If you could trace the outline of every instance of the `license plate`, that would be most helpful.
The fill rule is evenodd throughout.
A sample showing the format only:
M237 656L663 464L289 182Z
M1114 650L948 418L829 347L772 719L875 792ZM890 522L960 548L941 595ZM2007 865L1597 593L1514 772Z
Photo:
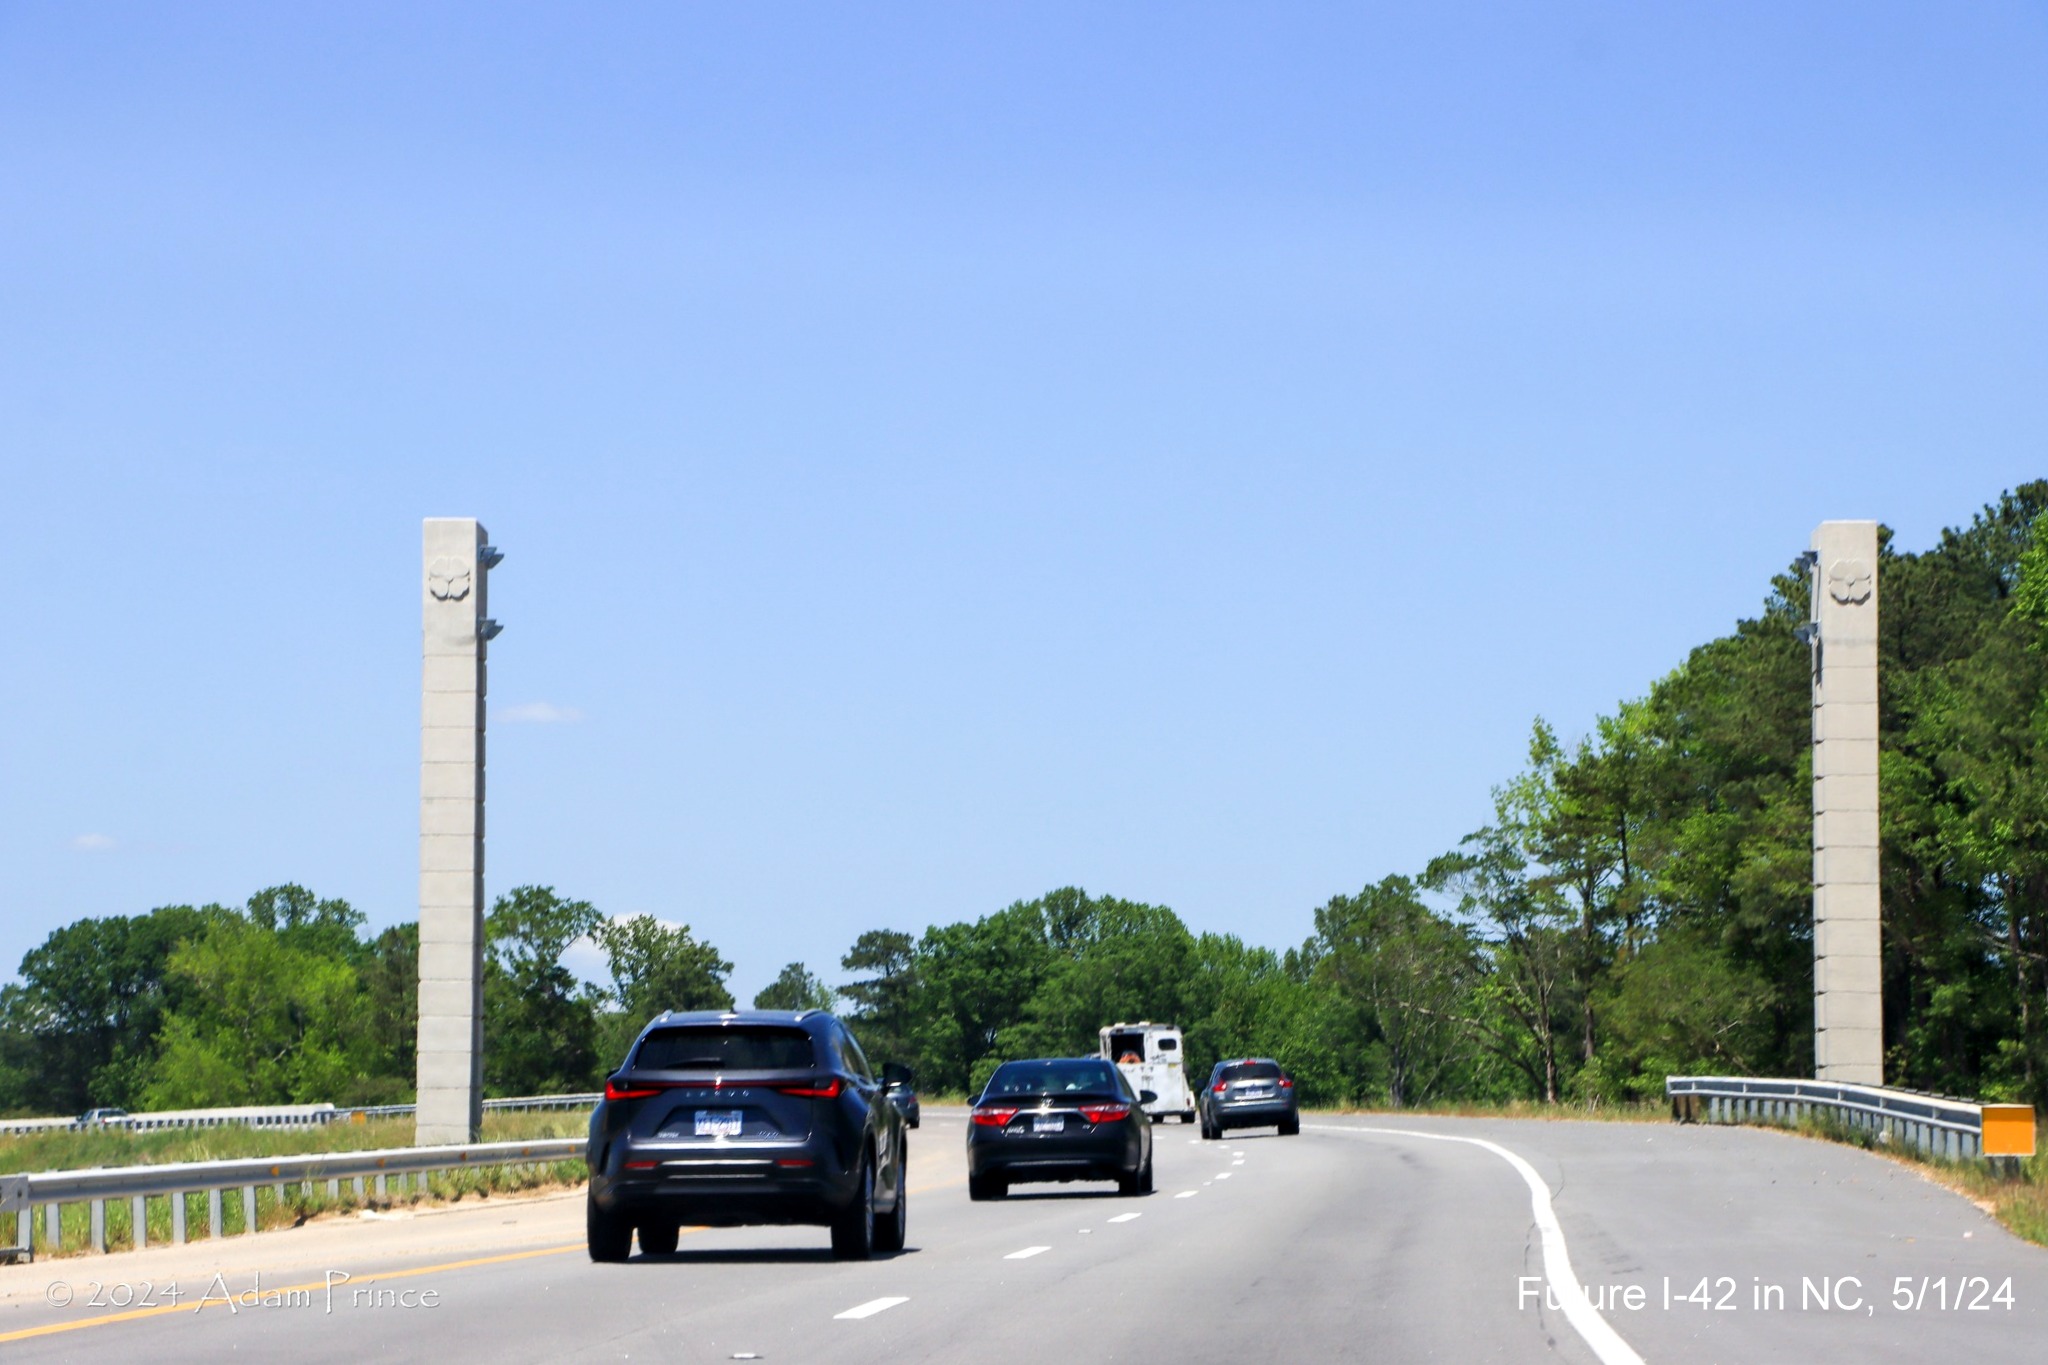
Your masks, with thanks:
M1032 1127L1034 1132L1054 1132L1063 1131L1064 1125L1064 1115L1034 1115Z
M695 1136L738 1136L742 1134L743 1120L742 1111L718 1111L698 1110L695 1115Z

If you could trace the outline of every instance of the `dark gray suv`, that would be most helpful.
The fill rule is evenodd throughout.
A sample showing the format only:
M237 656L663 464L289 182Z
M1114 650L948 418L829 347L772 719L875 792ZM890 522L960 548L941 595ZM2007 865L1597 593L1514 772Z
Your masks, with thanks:
M829 1226L834 1254L845 1260L903 1248L907 1220L905 1120L888 1092L913 1080L907 1069L891 1066L878 1080L849 1029L827 1012L754 1011L667 1013L649 1024L607 1086L589 1126L588 1254L595 1261L624 1261L636 1231L643 1254L671 1254L683 1225L811 1224Z
M1276 1125L1281 1136L1299 1134L1299 1116L1293 1081L1272 1059L1250 1058L1218 1062L1198 1100L1202 1138L1219 1139L1225 1129Z

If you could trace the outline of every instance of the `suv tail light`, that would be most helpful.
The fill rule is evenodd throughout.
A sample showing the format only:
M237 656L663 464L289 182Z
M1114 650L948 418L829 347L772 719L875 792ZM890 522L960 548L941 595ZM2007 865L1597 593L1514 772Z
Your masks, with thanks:
M1294 1084L1291 1078L1282 1076L1278 1081L1278 1086L1282 1089L1292 1089Z
M1227 1082L1218 1082L1213 1087L1213 1094L1222 1095L1226 1093L1228 1088Z
M655 1084L627 1082L621 1082L616 1078L607 1078L604 1090L604 1098L608 1101L614 1101L642 1099L654 1096L667 1087Z
M1091 1124L1097 1124L1121 1120L1128 1116L1132 1107L1125 1103L1110 1103L1108 1104L1084 1104L1080 1106L1080 1112L1084 1119Z
M842 1090L841 1078L834 1076L822 1083L778 1084L770 1087L779 1093L797 1097L820 1098L837 1098Z
M1008 1124L1020 1110L1014 1106L990 1106L975 1108L971 1113L972 1123L981 1126L1001 1127Z

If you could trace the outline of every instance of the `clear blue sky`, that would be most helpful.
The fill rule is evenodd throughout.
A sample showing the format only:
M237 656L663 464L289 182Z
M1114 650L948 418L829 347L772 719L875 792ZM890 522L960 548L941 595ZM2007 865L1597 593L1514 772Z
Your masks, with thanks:
M1823 517L1881 517L1914 549L2048 463L2048 13L2042 4L1298 5L88 5L0 1L0 864L0 969L66 921L303 882L388 924L415 916L419 519L479 515L509 556L494 576L489 885L548 882L607 910L687 922L732 957L743 998L796 958L825 972L860 931L969 918L1065 883L1172 905L1192 926L1290 945L1328 896L1421 864L1484 820L1538 713L1574 734L1747 614Z

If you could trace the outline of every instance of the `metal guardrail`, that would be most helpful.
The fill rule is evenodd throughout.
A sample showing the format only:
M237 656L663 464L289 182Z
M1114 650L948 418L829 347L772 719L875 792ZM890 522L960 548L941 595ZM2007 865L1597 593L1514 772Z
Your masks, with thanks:
M289 1184L309 1189L315 1181L325 1181L330 1197L339 1197L341 1181L349 1180L357 1197L366 1196L371 1180L378 1195L390 1194L393 1180L402 1188L435 1172L485 1167L539 1165L583 1157L587 1144L583 1137L167 1164L43 1172L5 1178L0 1207L16 1211L17 1253L32 1255L35 1209L43 1209L47 1244L61 1245L61 1207L68 1202L90 1205L90 1246L98 1252L107 1250L107 1201L127 1198L135 1247L147 1246L147 1200L169 1198L172 1244L187 1241L187 1194L206 1193L208 1232L215 1239L224 1235L223 1192L240 1189L243 1232L255 1231L258 1187L271 1186L281 1201Z
M73 1132L106 1129L142 1131L183 1128L233 1127L302 1129L361 1119L411 1116L416 1110L415 1104L339 1107L329 1104L285 1106L257 1106L133 1114L120 1118L86 1122L82 1119L52 1118L0 1120L0 1135L24 1135L46 1132ZM485 1099L482 1108L493 1113L592 1108L603 1096L598 1092L579 1094Z
M1681 1122L1726 1122L1795 1123L1804 1117L1826 1115L1852 1129L1872 1133L1878 1142L1908 1144L1931 1156L1959 1159L1983 1156L1983 1105L1918 1092L1809 1080L1720 1077L1667 1077L1666 1088L1674 1119Z

